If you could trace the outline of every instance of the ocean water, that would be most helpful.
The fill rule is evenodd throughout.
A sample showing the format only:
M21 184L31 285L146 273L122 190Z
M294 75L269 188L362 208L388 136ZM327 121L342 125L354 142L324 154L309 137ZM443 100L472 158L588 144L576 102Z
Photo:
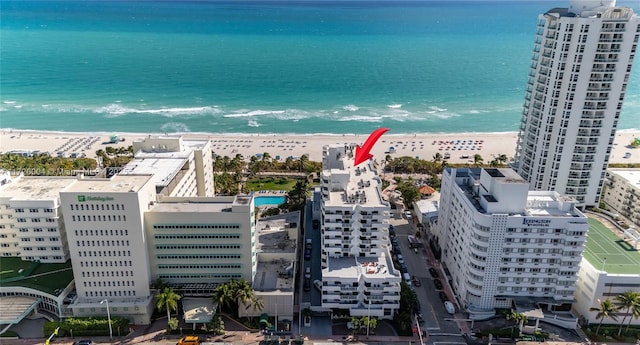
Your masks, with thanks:
M204 1L0 1L0 128L86 132L123 132L296 133L367 133L378 127L390 127L390 134L430 132L488 132L517 131L538 15L553 7L568 6L568 0L548 1ZM622 129L640 128L640 61L637 57L618 128ZM628 5L640 12L639 1L618 1L618 5Z

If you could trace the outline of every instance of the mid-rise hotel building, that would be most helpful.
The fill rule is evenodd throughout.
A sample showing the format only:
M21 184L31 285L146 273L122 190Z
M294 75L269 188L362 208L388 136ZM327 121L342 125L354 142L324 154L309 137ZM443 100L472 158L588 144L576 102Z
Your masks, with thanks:
M150 137L133 142L134 159L118 172L119 175L137 175L152 174L158 196L185 197L214 197L213 159L211 152L211 144L209 140L184 140L180 137Z
M520 303L535 303L544 312L563 309L568 310L574 299L575 285L588 229L587 218L576 208L577 200L551 191L529 191L529 184L511 169L493 169L465 168L461 169L446 169L443 174L438 224L432 231L439 246L442 250L442 262L449 275L453 290L460 305L469 312L472 318L482 318L493 314L495 308L509 308Z
M323 147L323 170L321 176L322 214L321 228L322 260L322 310L347 310L351 316L370 316L390 320L399 306L401 273L394 268L389 251L388 221L390 214L390 205L382 198L381 181L371 161L354 167L354 146L335 146Z
M148 323L154 308L152 294L150 289L151 275L150 260L146 249L148 240L144 232L144 213L152 206L156 199L156 188L152 175L128 176L117 175L107 179L80 179L59 193L64 214L77 294L77 299L70 307L76 316L106 315L106 305L99 303L108 298L111 314L129 317L134 323L142 324Z
M631 8L615 6L616 0L571 0L569 8L554 8L539 16L515 156L514 168L518 174L528 181L532 190L554 190L561 194L574 197L580 206L597 206L599 201L627 86L640 35L640 20Z

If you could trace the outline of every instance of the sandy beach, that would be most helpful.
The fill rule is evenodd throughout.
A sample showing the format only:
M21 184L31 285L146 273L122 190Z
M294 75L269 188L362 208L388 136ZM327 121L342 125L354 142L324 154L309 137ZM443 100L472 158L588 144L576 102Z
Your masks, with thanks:
M486 164L499 154L506 154L510 159L514 156L517 136L517 132L492 133L410 134L404 135L386 133L380 138L371 151L375 159L382 160L389 154L393 157L409 156L430 160L438 153L442 154L449 153L451 163L459 163L472 162L474 154L480 154ZM322 161L322 146L330 144L363 144L369 135L278 135L271 134L251 135L189 134L181 134L184 139L208 139L212 141L213 152L219 155L232 157L239 153L247 159L252 155L261 154L267 152L274 158L283 160L290 156L297 157L307 154L312 161ZM62 151L66 157L83 154L89 157L96 157L95 152L108 146L130 146L133 141L150 135L157 136L178 136L178 134L145 134L123 133L119 135L120 139L125 139L114 144L107 143L110 139L110 133L84 133L1 130L0 135L0 151L4 153L16 150L49 152L53 157ZM640 149L635 150L628 147L633 138L640 137L640 131L619 131L616 135L610 163L640 163ZM631 158L623 158L626 152L632 152Z

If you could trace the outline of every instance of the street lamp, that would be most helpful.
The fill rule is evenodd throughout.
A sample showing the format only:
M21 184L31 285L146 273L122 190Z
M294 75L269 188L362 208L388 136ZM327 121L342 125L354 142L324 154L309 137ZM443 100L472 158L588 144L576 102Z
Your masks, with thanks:
M369 332L371 320L371 300L369 300L368 307L367 331L367 340L369 336Z
M112 328L110 317L110 315L108 299L103 299L105 300L100 301L100 304L106 303L107 314L108 318L109 329L110 335L110 339L114 338L113 337Z

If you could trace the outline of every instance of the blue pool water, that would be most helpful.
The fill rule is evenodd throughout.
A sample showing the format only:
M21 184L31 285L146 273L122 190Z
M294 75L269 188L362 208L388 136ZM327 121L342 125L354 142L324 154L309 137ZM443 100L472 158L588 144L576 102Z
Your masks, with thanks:
M284 203L286 198L283 196L258 196L260 197L255 197L254 204L257 207L267 205L279 205L283 203Z

